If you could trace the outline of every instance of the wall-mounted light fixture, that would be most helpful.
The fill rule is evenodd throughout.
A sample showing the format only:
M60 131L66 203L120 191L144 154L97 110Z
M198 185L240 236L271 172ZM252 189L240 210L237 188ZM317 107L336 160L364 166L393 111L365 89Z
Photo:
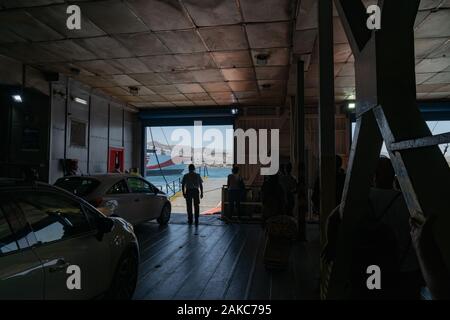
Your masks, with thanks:
M237 108L232 108L231 111L232 116L233 115L237 115L239 113L239 109Z
M87 105L88 103L87 101L81 98L77 97L73 97L73 101L80 104Z
M347 109L350 111L354 111L356 108L356 103L354 102L348 102L347 105Z
M23 101L22 96L20 95L12 95L12 98L14 102L18 103L22 103Z

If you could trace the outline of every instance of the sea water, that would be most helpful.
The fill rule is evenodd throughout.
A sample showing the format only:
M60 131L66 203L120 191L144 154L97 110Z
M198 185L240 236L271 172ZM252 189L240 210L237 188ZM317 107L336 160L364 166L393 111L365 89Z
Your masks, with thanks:
M181 174L175 175L168 175L162 176L163 175L150 176L144 178L150 182L164 192L166 192L170 197L173 193L173 184L175 181L175 188L177 192L179 189L179 182L182 178L184 174L188 172L187 167ZM201 174L202 177L206 176L209 178L226 178L231 172L231 167L207 167L205 175L205 171L202 167L201 172L199 167L196 171L197 173ZM166 180L169 185L166 189Z

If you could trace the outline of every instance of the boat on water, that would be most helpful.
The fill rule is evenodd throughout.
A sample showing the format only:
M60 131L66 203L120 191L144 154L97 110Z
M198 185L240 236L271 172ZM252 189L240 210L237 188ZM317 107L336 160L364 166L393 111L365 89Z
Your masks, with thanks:
M172 158L169 151L154 149L149 149L148 148L146 162L147 160L145 176L163 176L179 175L186 169L186 164L182 163L184 159L180 157L176 158Z

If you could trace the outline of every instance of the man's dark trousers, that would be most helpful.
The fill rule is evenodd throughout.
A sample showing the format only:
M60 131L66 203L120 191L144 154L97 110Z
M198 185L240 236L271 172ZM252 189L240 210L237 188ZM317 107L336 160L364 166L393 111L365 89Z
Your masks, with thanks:
M233 216L235 212L235 209L237 212L237 216L239 219L241 215L241 211L240 204L242 194L241 190L230 190L228 191L229 203L229 218L233 218Z
M189 224L192 224L193 221L192 204L194 204L195 222L195 224L198 224L199 216L199 207L200 201L199 190L197 189L188 189L186 192L186 202L187 206L188 220Z

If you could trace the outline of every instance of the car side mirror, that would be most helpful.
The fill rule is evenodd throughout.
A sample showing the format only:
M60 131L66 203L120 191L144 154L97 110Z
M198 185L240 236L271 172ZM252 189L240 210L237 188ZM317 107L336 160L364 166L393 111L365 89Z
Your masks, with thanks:
M97 228L99 232L99 233L104 234L111 232L114 226L114 221L111 219L107 217L102 217L97 220Z

